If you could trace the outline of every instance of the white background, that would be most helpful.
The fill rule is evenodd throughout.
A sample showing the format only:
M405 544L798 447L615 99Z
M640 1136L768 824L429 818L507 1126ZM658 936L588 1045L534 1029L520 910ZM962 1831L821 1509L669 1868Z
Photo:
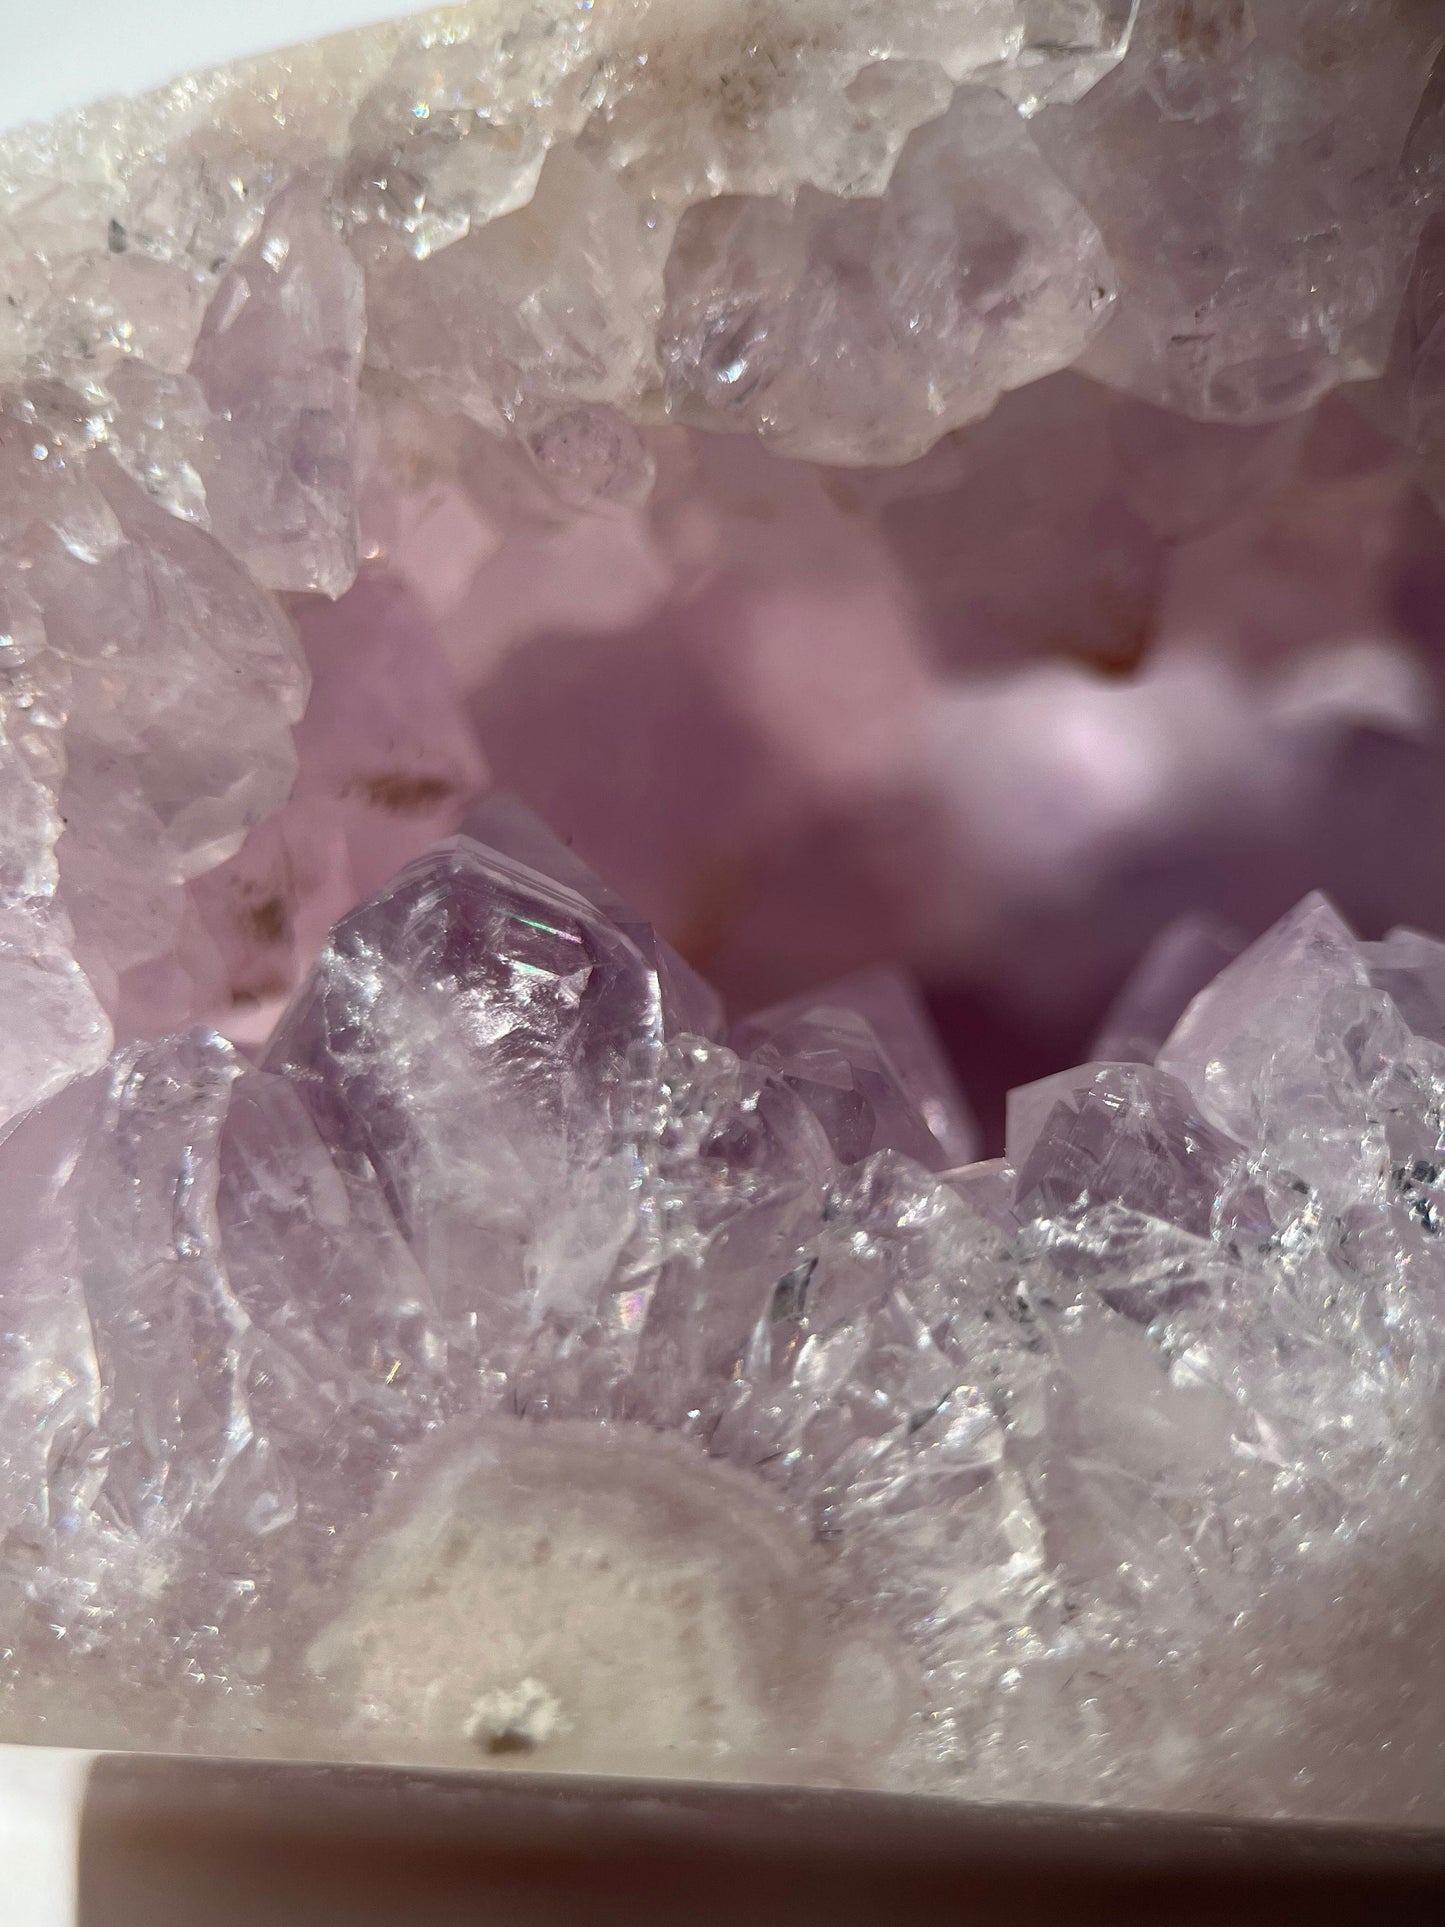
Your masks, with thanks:
M184 73L422 8L410 0L0 0L0 129L43 118L112 94L143 91Z
M72 1927L75 1920L80 1817L91 1754L41 1746L0 1746L0 1914L6 1927Z

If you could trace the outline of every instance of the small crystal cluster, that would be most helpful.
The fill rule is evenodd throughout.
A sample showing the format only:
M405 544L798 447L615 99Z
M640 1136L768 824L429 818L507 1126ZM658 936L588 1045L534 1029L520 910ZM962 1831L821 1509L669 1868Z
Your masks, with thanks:
M1437 1819L1445 1807L1439 1354L1445 1339L1445 946L1408 931L1361 943L1312 886L1326 881L1369 928L1444 920L1445 103L1438 10L1420 0L477 0L0 138L0 1736L104 1744L836 1779L1035 1799ZM992 1162L910 977L984 984L1043 1031L1097 1009L1151 943L1099 1032L1098 1061L1011 1094L1005 1159Z
M1445 1589L1438 1539L1445 1229L1445 944L1408 932L1360 945L1321 898L1309 900L1192 1001L1153 1062L1092 1064L1014 1093L1005 1162L946 1168L970 1146L970 1118L901 988L883 975L753 1017L724 1042L715 999L641 921L516 807L500 802L402 874L338 925L259 1068L207 1030L128 1048L30 1113L4 1144L5 1729L12 1735L229 1749L335 1746L352 1755L466 1761L479 1744L569 1764L852 1778L990 1794L1312 1812L1438 1813L1445 1710L1431 1687Z

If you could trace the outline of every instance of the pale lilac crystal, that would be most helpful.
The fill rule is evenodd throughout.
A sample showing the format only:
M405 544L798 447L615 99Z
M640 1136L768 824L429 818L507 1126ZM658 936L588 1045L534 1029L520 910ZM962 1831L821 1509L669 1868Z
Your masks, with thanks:
M54 900L58 879L55 845L62 827L54 793L44 779L54 770L55 752L51 738L57 720L45 702L44 632L38 607L13 593L8 618L6 679L10 686L0 746L0 800L5 828L0 865L0 972L12 1018L0 1043L0 1121L7 1121L61 1085L69 1075L99 1066L110 1045L110 1026L72 952L73 932Z
M207 504L212 526L266 587L339 594L355 575L357 558L354 429L365 318L360 271L336 231L322 183L302 178L273 199L262 223L212 297L189 367L216 421L209 442Z
M921 453L942 432L985 414L1001 393L1070 363L1106 316L1113 275L1091 222L1041 165L1017 116L990 91L960 89L947 113L911 134L881 200L839 199L804 186L794 202L724 198L698 205L683 218L669 261L661 343L671 413L698 426L754 428L789 453L823 461L894 462Z
M237 1064L221 1040L202 1034L124 1055L104 1074L90 1131L108 1143L104 1152L83 1145L57 1207L76 1224L75 1272L95 1341L96 1372L105 1397L109 1434L91 1503L97 1515L124 1534L146 1537L153 1517L178 1522L207 1501L254 1442L245 1395L246 1323L223 1271L215 1209L216 1141Z
M1387 1008L1370 997L1369 969L1350 932L1323 897L1312 897L1227 969L1193 1000L1156 1058L1160 1067L1189 1083L1218 1124L1246 1139L1284 1129L1310 1163L1328 1154L1329 1137L1315 1135L1322 1120L1313 1107L1332 1112L1340 1101L1350 1106L1348 1125L1341 1119L1343 1144L1353 1150L1355 1114L1363 1094L1351 1088L1374 1071L1373 1056L1357 1065L1360 1020L1367 1010Z
M919 996L916 983L904 971L889 967L875 967L834 986L832 994L844 991L846 1004L860 1013L872 1028L911 1102L915 1105L950 1165L959 1166L972 1162L979 1150L978 1128L954 1067L940 1046L936 1031Z
M819 1118L839 1159L853 1164L878 1149L893 1148L931 1169L970 1163L977 1150L977 1132L956 1080L906 979L898 972L878 969L755 1014L733 1028L730 1039L736 1050L774 1069Z
M213 537L163 512L109 457L103 404L85 389L45 383L6 398L0 450L0 512L11 575L6 703L14 749L23 759L11 820L29 850L6 888L36 916L34 957L16 934L7 945L16 992L33 1015L15 1034L4 1106L7 1118L69 1073L94 1069L110 1045L101 1006L121 1010L126 973L174 948L183 880L217 863L283 797L295 766L288 730L304 699L305 674L282 613Z
M82 740L131 764L131 780L156 816L181 875L196 874L235 847L245 830L285 794L295 766L287 725L300 714L307 686L293 635L279 610L219 543L161 512L100 454L74 508L78 524L44 547L29 578L43 598L48 642L64 663L70 685L71 727Z
M1313 1328L1312 1343L1335 1348L1356 1367L1365 1410L1349 1420L1360 1431L1388 1432L1397 1371L1410 1388L1413 1373L1427 1395L1436 1356L1440 1258L1433 1242L1439 1095L1445 1055L1420 1018L1413 971L1401 972L1402 1002L1390 995L1390 975L1371 971L1372 955L1400 945L1360 946L1326 901L1312 897L1196 996L1157 1061L1192 1086L1206 1115L1255 1148L1252 1167L1274 1224L1263 1251L1278 1250L1287 1268L1293 1307ZM1351 1291L1339 1297L1339 1276L1351 1279Z
M402 1400L422 1410L442 1396L445 1360L434 1303L375 1187L348 1181L327 1152L293 1083L246 1068L233 1084L217 1154L216 1208L231 1289L245 1318L271 1341L266 1364L247 1388L255 1429L278 1442L289 1437L323 1447L339 1413L345 1413L352 1450L374 1436L389 1437L403 1428Z
M1445 1044L1445 944L1414 929L1393 929L1381 942L1361 946L1372 985L1389 996L1415 1036L1437 1044Z
M9 1016L0 1059L0 1122L10 1121L59 1088L70 1077L93 1069L103 1062L111 1040L111 1028L102 1007L71 951L72 935L67 924L45 905L23 900L0 911L0 978Z
M1199 1116L1190 1090L1174 1078L1145 1065L1097 1064L1062 1073L1010 1094L1006 1153L1015 1173L1017 1208L1029 1216L1067 1219L1076 1208L1114 1203L1201 1236L1209 1235L1215 1204L1241 1148Z
M437 1394L442 1353L427 1295L380 1200L346 1181L322 1148L294 1090L250 1070L214 1032L196 1031L118 1051L107 1068L30 1113L0 1149L14 1233L2 1262L8 1321L3 1392L8 1425L26 1425L33 1448L9 1461L3 1586L26 1591L6 1665L7 1691L46 1736L151 1734L160 1744L226 1720L225 1706L254 1696L256 1621L269 1610L268 1550L319 1571L346 1491L363 1489L397 1440L417 1431ZM152 1600L144 1621L125 1626L130 1672L107 1671L130 1590ZM168 1699L172 1686L188 1681L196 1696L190 1712ZM25 1567L39 1538L54 1551L27 1579ZM88 1708L68 1695L66 1670L90 1688ZM244 1746L245 1717L230 1743Z
M1046 111L1036 124L1041 153L1097 221L1120 277L1119 310L1089 356L1094 373L1145 398L1212 420L1261 421L1294 412L1340 381L1378 374L1385 365L1422 210L1401 176L1401 157L1439 45L1427 10L1340 7L1332 0L1199 0L1199 4L1143 6L1126 61L1078 104Z
M373 358L382 366L431 387L443 384L450 403L485 426L502 429L581 404L626 403L651 383L655 307L664 253L656 222L595 155L569 144L550 154L528 202L419 263L364 227L356 238L369 272L367 294ZM557 275L555 262L587 262L586 274L574 285Z
M1244 947L1242 938L1219 920L1190 914L1165 927L1143 955L1105 1017L1091 1055L1100 1062L1151 1063L1194 995L1203 989Z
M410 867L379 896L337 925L308 986L279 1029L268 1062L294 1077L324 1139L347 1170L373 1170L448 1315L464 1324L481 1318L482 1343L509 1346L544 1310L579 1311L596 1295L626 1238L631 1173L612 1151L633 1076L647 1078L664 1030L658 975L642 950L574 891L462 837ZM585 1201L584 1225L572 1227L572 1211Z

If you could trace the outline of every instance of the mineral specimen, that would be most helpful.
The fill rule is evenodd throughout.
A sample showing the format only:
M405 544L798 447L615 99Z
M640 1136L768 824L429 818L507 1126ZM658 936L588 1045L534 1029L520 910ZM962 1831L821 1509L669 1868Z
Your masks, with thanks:
M1318 886L1366 929L1445 924L1441 22L1404 0L965 0L772 7L742 0L478 0L0 138L0 1737L109 1745L850 1781L1002 1797L1437 1820L1445 1813L1440 1430L1445 1313L1445 944L1410 929L1360 942ZM989 1082L1011 1083L1003 1157L985 1161ZM944 1016L982 1128L907 966Z
M1435 1812L1445 1720L1435 1695L1408 1690L1439 1641L1438 1482L1445 946L1409 932L1361 946L1321 900L1309 901L1194 999L1155 1064L1092 1065L1015 1094L1006 1164L935 1176L889 1143L937 1148L877 1032L837 1000L742 1027L756 1058L675 1027L666 955L630 912L464 837L440 846L339 925L259 1072L210 1032L132 1047L34 1110L5 1142L7 1731L119 1743L292 1750L324 1731L350 1755L466 1761L480 1749L583 1765L859 1779L987 1792L1331 1812ZM888 1042L900 1062L927 1062L931 1046L895 1000ZM1335 1655L1369 1626L1370 1656L1341 1680ZM498 816L543 855L540 827Z
M872 1027L837 1004L744 1026L757 1059L673 1028L663 952L637 925L515 857L457 837L342 920L260 1072L210 1032L131 1047L24 1118L2 1151L12 1250L6 1261L7 1730L65 1738L287 1751L324 1729L347 1754L465 1760L478 1747L573 1763L859 1778L991 1792L1312 1811L1433 1811L1445 1724L1434 1696L1407 1690L1438 1640L1437 1452L1445 945L1409 932L1361 945L1314 899L1199 992L1154 1065L1089 1066L1014 1096L1007 1164L936 1176L886 1146L886 1131L927 1138ZM862 1133L835 1097L887 1091ZM1369 1646L1341 1681L1336 1657L1376 1615ZM892 1049L928 1062L894 1003Z

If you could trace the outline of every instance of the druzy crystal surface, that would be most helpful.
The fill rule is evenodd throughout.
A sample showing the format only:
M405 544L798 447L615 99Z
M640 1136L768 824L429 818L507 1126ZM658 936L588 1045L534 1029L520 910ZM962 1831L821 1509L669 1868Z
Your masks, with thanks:
M1445 592L1445 105L1438 10L1415 0L498 1L451 8L0 138L0 1737L85 1744L844 1781L990 1797L1438 1820L1445 1811L1441 1388L1445 1327L1445 943Z

